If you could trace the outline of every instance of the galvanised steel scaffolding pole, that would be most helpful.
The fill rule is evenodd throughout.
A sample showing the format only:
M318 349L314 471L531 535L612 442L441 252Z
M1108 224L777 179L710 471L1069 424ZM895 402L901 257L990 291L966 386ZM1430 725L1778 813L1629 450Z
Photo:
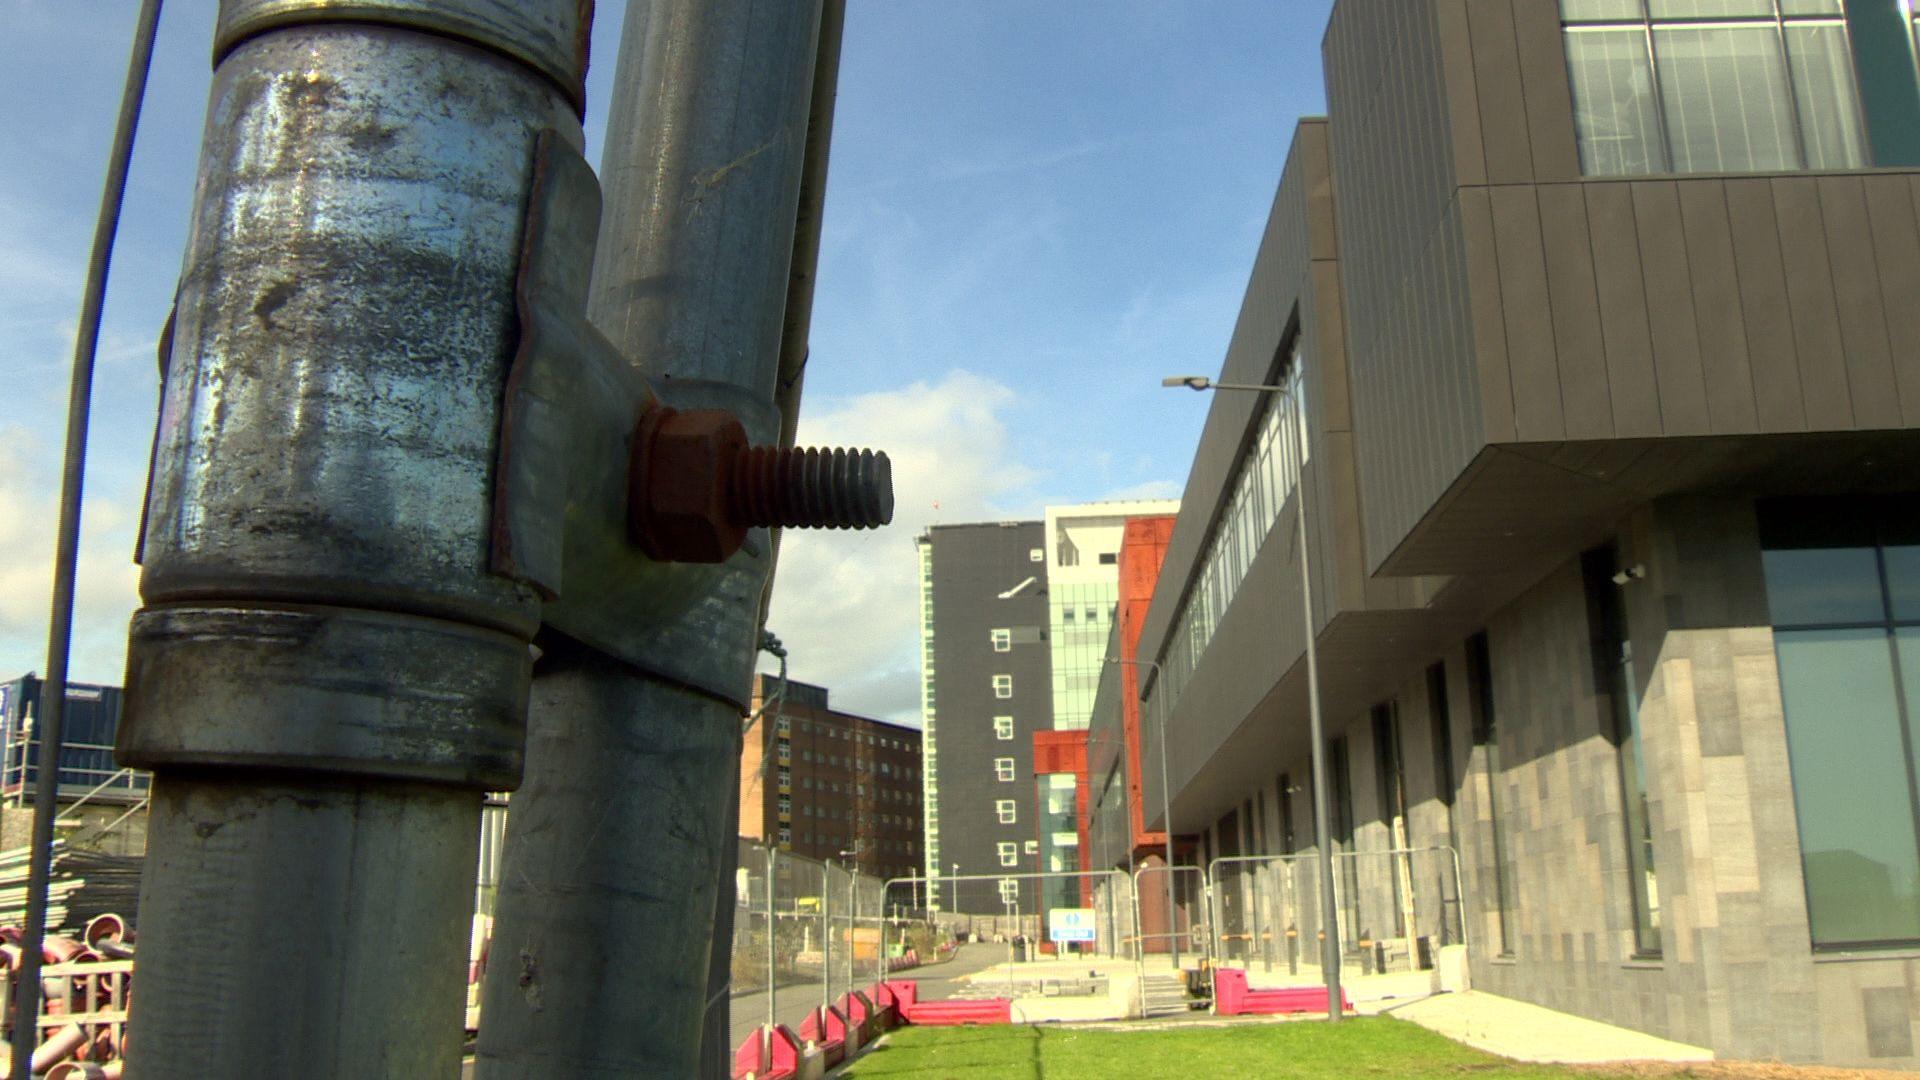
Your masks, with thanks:
M176 301L142 542L142 607L132 624L120 761L156 772L140 916L140 983L128 1035L137 1074L143 1077L453 1077L460 1066L462 984L483 792L518 785L538 593L528 584L489 572L489 536L501 402L515 330L515 278L539 132L578 147L589 4L569 0L225 0L217 22L213 79L183 273Z
M641 645L619 658L575 641L549 639L535 682L526 779L509 819L491 965L483 993L478 1076L726 1076L726 938L730 938L739 750L772 544L758 533L718 568L685 568L676 585L691 597L680 613L628 632ZM602 165L605 199L588 316L613 342L686 400L733 411L755 443L776 443L782 430L776 395L821 20L821 1L649 0L628 7Z

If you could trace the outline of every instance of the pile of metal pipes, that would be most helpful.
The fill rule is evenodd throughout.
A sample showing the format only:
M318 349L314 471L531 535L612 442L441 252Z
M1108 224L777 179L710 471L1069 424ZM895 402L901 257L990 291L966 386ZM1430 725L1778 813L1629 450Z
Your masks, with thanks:
M48 936L42 945L41 994L33 1074L67 1078L120 1077L125 1044L125 1027L132 972L134 935L125 918L107 912L89 920L83 937ZM20 968L20 930L16 927L0 927L0 979L4 979L9 1018L15 1018L14 974ZM0 1069L6 1066L8 1055L0 1050Z
M137 909L143 858L72 849L56 841L53 847L47 902L46 927L77 929L105 913ZM0 853L0 926L17 926L24 922L28 888L28 848L22 847Z

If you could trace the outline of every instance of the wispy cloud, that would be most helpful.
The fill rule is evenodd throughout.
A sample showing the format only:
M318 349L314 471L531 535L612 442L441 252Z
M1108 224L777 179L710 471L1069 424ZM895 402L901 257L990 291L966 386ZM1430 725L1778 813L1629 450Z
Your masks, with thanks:
M20 427L0 427L0 674L44 669L47 620L51 603L52 561L57 525L57 473L54 448L38 441ZM137 603L137 569L131 561L138 518L138 491L114 490L99 492L84 501L70 672L75 680L118 683L123 673L128 619Z
M785 534L768 626L788 644L793 677L830 687L840 708L918 723L918 566L914 540L928 525L943 521L993 520L1033 513L1030 491L1039 474L1014 457L1004 415L1016 398L1009 387L963 370L954 370L937 380L830 401L803 418L798 437L805 443L872 447L887 450L893 467L897 511L892 526L870 533L793 531Z

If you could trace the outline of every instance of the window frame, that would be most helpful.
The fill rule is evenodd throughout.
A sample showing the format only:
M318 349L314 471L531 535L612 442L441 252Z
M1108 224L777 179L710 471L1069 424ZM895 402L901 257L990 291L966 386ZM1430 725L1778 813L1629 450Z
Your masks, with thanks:
M1011 628L998 627L990 629L990 643L993 651L997 653L1007 653L1011 651Z
M1763 175L1787 171L1850 171L1874 167L1857 60L1852 45L1852 27L1842 6L1841 14L1788 13L1780 0L1768 0L1768 14L1675 16L1653 14L1648 0L1635 0L1639 16L1567 17L1563 0L1560 6L1561 41L1570 97L1574 105L1576 150L1581 144L1578 116L1581 95L1575 81L1572 53L1566 46L1571 35L1642 30L1640 43L1650 83L1648 88L1655 144L1661 159L1649 172L1588 172L1584 159L1580 166L1582 176L1617 177L1706 175L1747 172ZM1784 100L1779 103L1787 114L1796 165L1752 170L1681 170L1676 167L1674 136L1669 118L1656 33L1661 30L1772 29L1774 46L1781 66ZM1843 56L1852 87L1852 119L1861 157L1857 163L1837 166L1812 166L1812 154L1788 31L1789 27L1838 26L1845 46ZM1920 14L1916 14L1915 26L1920 29Z
M1017 803L1016 799L995 799L995 810L999 824L1017 824Z
M993 725L997 741L1012 741L1015 737L1015 718L1010 715L998 715L993 718Z
M1017 764L1013 757L1008 756L994 758L994 767L997 780L1001 782L1014 782L1017 777Z
M992 690L996 700L1009 700L1013 697L1012 674L994 674L991 678Z

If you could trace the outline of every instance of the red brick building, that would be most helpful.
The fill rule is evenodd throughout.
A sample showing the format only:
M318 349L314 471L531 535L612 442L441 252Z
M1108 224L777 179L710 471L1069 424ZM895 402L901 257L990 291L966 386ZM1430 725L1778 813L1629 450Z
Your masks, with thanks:
M843 862L850 851L861 871L882 878L917 874L921 866L921 732L916 729L831 709L826 688L789 680L783 701L766 710L744 739L739 798L739 834L810 858ZM778 685L774 676L757 675L752 699L755 710Z

